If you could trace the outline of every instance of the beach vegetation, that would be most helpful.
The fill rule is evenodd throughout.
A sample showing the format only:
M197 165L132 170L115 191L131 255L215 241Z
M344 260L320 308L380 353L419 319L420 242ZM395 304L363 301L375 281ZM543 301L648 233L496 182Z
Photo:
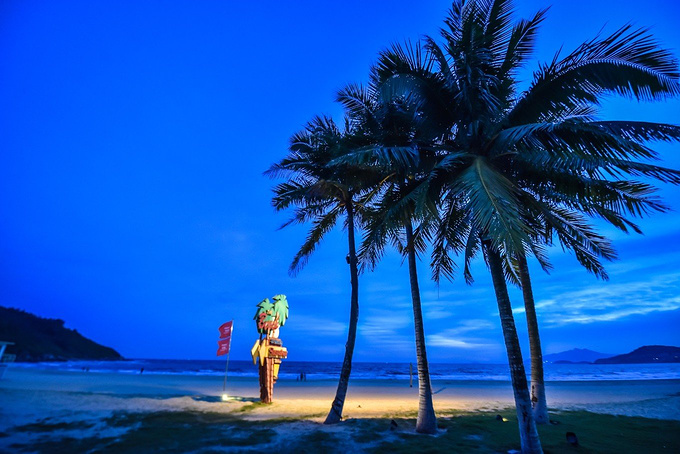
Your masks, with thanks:
M48 419L45 419L38 422L26 424L14 427L12 431L19 432L27 432L31 433L50 432L64 430L82 430L94 427L94 424L86 421L60 421L52 422Z
M250 412L267 405L267 404L264 403L259 401L257 401L241 406L238 411L242 413Z
M23 426L22 432L35 436L10 444L12 452L246 452L275 450L282 453L352 451L370 453L410 453L415 452L492 453L514 451L520 446L515 411L508 409L497 412L458 413L437 419L440 430L437 435L425 437L413 434L416 418L397 418L399 430L391 430L390 418L349 419L338 430L311 421L294 418L249 421L230 414L183 411L128 413L119 412L94 424L96 429L81 427L78 435L64 427L50 426L50 430L34 425ZM680 447L680 421L660 420L637 417L607 415L581 411L554 412L555 424L538 426L544 448L549 453L603 453L676 452ZM578 447L569 444L564 435L568 432L576 433L579 443ZM117 436L108 435L107 427L124 430ZM496 419L500 414L506 421ZM11 435L17 429L9 429Z

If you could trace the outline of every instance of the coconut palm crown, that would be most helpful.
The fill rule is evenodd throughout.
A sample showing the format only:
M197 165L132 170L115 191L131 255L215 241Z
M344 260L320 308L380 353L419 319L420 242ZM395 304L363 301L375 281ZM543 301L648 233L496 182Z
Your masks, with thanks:
M419 406L415 430L422 433L435 433L437 429L430 379L417 269L417 257L424 252L437 215L436 204L418 205L423 201L429 201L432 197L423 197L421 179L439 161L431 145L440 126L432 123L432 118L422 115L418 105L408 91L403 91L398 87L378 86L371 82L366 86L350 85L339 92L338 101L345 107L348 118L357 131L361 131L365 144L333 161L372 168L382 176L381 183L376 189L377 196L367 208L365 219L365 233L360 251L361 262L364 268L374 268L380 261L388 244L394 245L408 263L409 280L414 317L419 393Z
M272 202L277 211L295 207L294 216L281 227L296 223L312 222L312 227L306 239L294 258L290 267L291 274L295 274L301 270L326 234L334 228L339 218L344 215L348 238L348 251L347 260L350 270L351 285L350 318L347 343L336 395L325 423L336 423L340 421L349 382L359 314L358 278L359 272L355 241L355 230L362 222L363 207L375 192L377 172L367 168L343 164L330 164L334 159L361 145L361 136L353 133L350 123L346 123L342 131L329 117L316 117L300 132L292 137L288 156L272 166L267 173L274 177L284 177L285 181L275 186Z

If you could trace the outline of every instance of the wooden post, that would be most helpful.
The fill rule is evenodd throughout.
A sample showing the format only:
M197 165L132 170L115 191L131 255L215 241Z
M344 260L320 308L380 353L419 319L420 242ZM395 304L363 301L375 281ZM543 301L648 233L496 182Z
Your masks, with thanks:
M260 374L260 399L262 403L269 404L273 402L273 387L274 383L273 370L273 364L274 358L266 358L260 365L259 376Z

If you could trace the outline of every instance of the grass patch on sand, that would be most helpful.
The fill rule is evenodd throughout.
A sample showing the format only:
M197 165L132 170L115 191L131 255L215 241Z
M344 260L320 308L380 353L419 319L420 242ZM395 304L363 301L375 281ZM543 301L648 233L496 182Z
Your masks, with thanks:
M46 427L35 425L26 425L13 429L23 432L33 432L39 436L37 440L27 443L16 443L9 446L14 450L29 452L84 452L88 451L105 452L183 452L204 450L208 448L220 450L254 446L269 443L275 434L271 427L275 422L268 422L262 425L250 423L232 416L216 413L186 412L164 412L136 413L118 412L102 421L109 427L128 429L118 437L100 437L96 435L85 436L81 438L67 437L46 437ZM52 425L53 432L64 428Z
M95 425L84 421L60 422L50 423L48 418L35 423L31 423L19 426L15 426L12 430L16 432L44 433L48 433L61 430L64 431L89 429Z
M259 408L266 407L271 404L267 404L257 401L259 402L254 402L249 404L243 405L238 411L243 413L247 412L251 412L258 409Z
M59 431L76 428L44 423L15 427L13 431L35 435L30 442L10 444L12 450L30 452L206 452L275 451L281 453L367 452L376 453L495 453L520 448L514 411L465 413L438 419L439 433L433 437L414 433L415 418L395 418L396 427L391 428L391 418L351 419L330 427L314 422L290 418L250 421L233 414L190 412L117 413L99 422L113 428L122 428L126 431L117 437L100 437L92 430L84 430L82 438L60 436ZM579 411L555 413L551 416L560 424L540 426L539 431L546 454L565 453L599 453L680 452L680 422L629 417L620 417ZM575 432L581 445L575 448L566 442L566 432ZM508 422L495 420L500 413Z
M680 452L680 422L633 417L612 416L581 411L554 413L551 418L559 424L542 425L538 427L543 449L547 453L601 453ZM465 453L470 452L488 453L493 452L506 452L520 447L516 414L511 410L499 412L487 413L470 413L437 420L441 432L436 436L422 436L407 432L397 432L397 440L380 444L373 452L382 453L410 453L415 451L424 453L455 452ZM566 440L566 432L574 432L578 438L579 447L571 446ZM494 417L499 413L507 422L499 421Z
M88 438L62 437L57 440L43 436L32 442L28 443L16 443L9 445L11 452L49 453L61 454L76 453L99 452L106 443L111 443L115 442L115 438L96 438L92 437Z
M323 431L320 430L311 432L296 439L295 441L287 443L277 452L285 452L307 454L325 453L346 452L342 447L344 446L343 440L339 436Z

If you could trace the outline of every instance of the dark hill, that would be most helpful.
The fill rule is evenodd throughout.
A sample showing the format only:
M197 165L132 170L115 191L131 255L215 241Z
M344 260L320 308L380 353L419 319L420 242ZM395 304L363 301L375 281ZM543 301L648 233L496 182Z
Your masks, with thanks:
M0 306L0 340L16 343L7 347L7 353L16 353L16 360L29 362L40 361L91 360L118 360L123 359L119 353L112 349L101 345L81 335L75 330L64 328L64 320L42 318L21 310Z
M601 353L586 349L575 348L575 349L570 350L558 353L543 355L544 361L560 364L579 363L590 363L598 359L614 356L611 354Z
M647 363L680 363L680 347L653 345L655 346L644 346L637 349L632 352L608 358L599 359L594 362L597 364L624 364Z

